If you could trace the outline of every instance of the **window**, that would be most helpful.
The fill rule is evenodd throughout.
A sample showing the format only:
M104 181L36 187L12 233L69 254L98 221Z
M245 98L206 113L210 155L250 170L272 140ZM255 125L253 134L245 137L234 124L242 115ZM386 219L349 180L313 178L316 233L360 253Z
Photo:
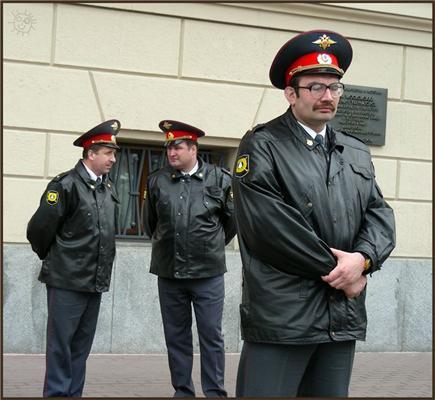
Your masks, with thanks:
M124 146L117 152L117 161L110 173L110 178L115 184L120 202L121 202L116 220L116 238L149 239L144 230L142 220L142 211L147 178L149 174L167 164L166 149L162 147ZM221 150L209 150L200 148L198 154L204 161L224 167L225 151Z

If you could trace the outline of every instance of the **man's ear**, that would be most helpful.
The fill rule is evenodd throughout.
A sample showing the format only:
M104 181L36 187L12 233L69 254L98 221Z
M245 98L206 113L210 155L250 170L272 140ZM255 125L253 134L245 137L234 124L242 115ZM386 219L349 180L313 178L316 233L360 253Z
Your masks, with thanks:
M295 103L296 99L296 92L294 88L290 86L287 86L284 90L284 94L287 100L292 107Z
M95 155L94 151L90 150L87 151L88 159L93 160L95 159Z

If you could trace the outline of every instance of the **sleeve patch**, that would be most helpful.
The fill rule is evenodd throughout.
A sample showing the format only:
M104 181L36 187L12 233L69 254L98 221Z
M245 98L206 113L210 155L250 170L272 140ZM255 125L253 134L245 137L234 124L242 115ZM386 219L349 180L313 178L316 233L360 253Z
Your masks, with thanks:
M248 174L249 170L249 155L244 154L238 157L237 162L236 160L235 175L236 177L241 178Z
M46 200L49 205L54 205L58 203L58 201L59 195L57 191L53 191L51 190L49 191L48 191L46 196Z

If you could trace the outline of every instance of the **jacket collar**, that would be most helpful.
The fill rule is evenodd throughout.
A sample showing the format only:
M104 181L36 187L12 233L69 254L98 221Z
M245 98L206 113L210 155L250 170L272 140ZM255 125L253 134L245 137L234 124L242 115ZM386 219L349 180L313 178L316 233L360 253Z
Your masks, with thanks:
M290 106L283 116L285 123L289 128L292 133L308 150L312 151L315 147L319 145L316 141L314 141L311 137L297 121L292 112L291 108ZM343 148L343 144L337 141L336 131L327 124L327 128L326 133L329 147L331 152L337 148L342 154Z
M337 134L338 132L331 127L332 126L327 125L327 132L329 143L329 144L331 151L335 150L336 149L341 153L343 152L344 148L344 146L342 142L337 138Z
M206 170L206 164L200 157L196 157L198 158L198 170L190 177L196 179L203 180L205 176ZM179 180L185 176L181 171L176 169L172 167L169 167L170 169L171 178L175 180Z
M308 149L311 151L318 145L317 142L314 141L297 121L292 112L291 107L289 107L283 117L285 123L288 127L290 131L294 136L298 140Z
M83 164L82 160L79 160L74 168L77 173L80 177L90 189L95 190L96 186L96 182L90 177L86 169ZM107 175L104 175L102 179L102 183L106 185L108 180L107 179Z

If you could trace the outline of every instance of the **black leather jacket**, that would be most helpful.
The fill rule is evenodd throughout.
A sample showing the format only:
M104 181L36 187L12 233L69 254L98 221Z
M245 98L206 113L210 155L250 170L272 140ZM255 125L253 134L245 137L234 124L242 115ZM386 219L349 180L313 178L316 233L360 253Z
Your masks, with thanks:
M108 291L110 283L112 266L115 255L115 214L118 201L113 184L105 176L102 184L97 189L95 183L89 175L80 160L73 169L57 176L50 182L41 198L40 205L28 224L27 231L27 237L33 249L43 261L42 268L39 275L39 280L51 286L65 289L88 292L103 292Z
M231 187L231 177L229 172L210 164L206 163L199 159L199 167L196 173L191 176L186 177L180 172L169 166L164 167L149 176L147 184L147 196L144 213L144 223L146 231L152 239L152 254L150 272L164 278L191 279L213 277L226 272L225 257L225 245L229 243L236 233L233 218L233 203Z
M242 338L248 341L296 344L365 339L366 329L365 290L358 298L348 299L341 290L333 289L319 278L329 273L337 264L330 247L349 252L361 252L369 256L373 265L370 272L377 270L395 247L395 227L393 211L384 199L376 181L368 147L360 140L327 127L327 133L330 142L329 159L319 145L311 139L297 122L289 109L285 114L247 133L241 141L233 180L237 227L243 265L243 292L241 308Z

